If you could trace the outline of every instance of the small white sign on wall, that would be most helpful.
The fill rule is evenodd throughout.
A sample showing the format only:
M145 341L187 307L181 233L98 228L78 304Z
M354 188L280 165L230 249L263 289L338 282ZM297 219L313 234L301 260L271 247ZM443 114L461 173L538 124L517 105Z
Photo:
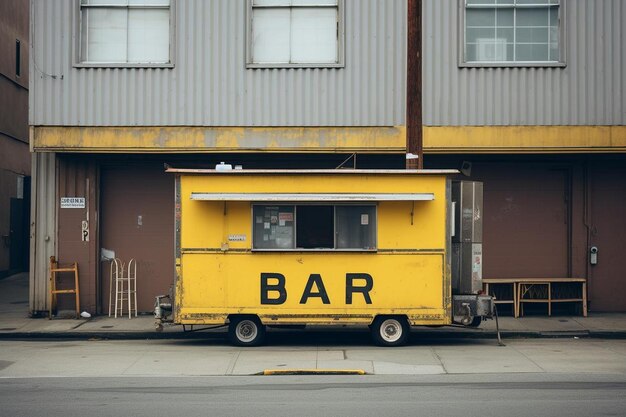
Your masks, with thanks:
M60 206L62 208L85 208L85 198L83 197L61 197Z
M233 241L246 241L246 235L244 234L231 234L228 236L228 240L232 242Z

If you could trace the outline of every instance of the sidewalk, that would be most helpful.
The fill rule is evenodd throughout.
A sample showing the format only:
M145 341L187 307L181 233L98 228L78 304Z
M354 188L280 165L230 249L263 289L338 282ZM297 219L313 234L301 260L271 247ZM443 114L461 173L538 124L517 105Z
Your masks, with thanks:
M182 326L167 326L161 333L155 332L154 319L151 315L143 315L132 319L101 316L85 319L59 319L49 320L45 318L32 319L28 317L28 273L22 273L0 280L0 339L45 338L82 338L135 339L167 339L207 337L207 333L225 334L225 328L204 332L184 333ZM568 337L626 338L626 313L590 313L588 317L542 316L525 317L516 319L511 317L500 317L499 323L503 338ZM487 320L477 329L454 327L428 328L417 327L413 331L414 337L435 338L495 338L495 320ZM321 327L314 327L306 331L322 331ZM367 329L354 329L363 332ZM352 330L338 329L343 332Z

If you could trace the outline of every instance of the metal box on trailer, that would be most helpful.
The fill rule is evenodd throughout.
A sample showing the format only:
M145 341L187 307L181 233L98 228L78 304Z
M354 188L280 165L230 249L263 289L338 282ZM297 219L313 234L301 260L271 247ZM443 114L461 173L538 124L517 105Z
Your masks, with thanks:
M482 290L482 234L483 212L483 186L481 182L467 181L452 181L452 202L454 221L451 233L452 247L452 289L455 294L475 294Z

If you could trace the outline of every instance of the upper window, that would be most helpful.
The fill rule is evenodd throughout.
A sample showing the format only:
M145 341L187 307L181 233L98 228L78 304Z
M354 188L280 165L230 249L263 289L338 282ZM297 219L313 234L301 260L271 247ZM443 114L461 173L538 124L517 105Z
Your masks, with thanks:
M342 50L341 5L338 0L250 0L248 63L251 67L258 66L264 67L275 66L285 67L294 66L321 67L342 65Z
M80 0L80 56L79 61L84 64L148 64L152 65L167 64L171 62L170 51L170 0Z
M465 0L464 35L464 57L463 62L467 64L528 65L558 64L561 60L560 51L560 22L559 15L561 6L559 0Z
M253 249L279 250L376 250L376 205L333 205L311 204L308 205L282 205L278 206L260 205L253 205Z

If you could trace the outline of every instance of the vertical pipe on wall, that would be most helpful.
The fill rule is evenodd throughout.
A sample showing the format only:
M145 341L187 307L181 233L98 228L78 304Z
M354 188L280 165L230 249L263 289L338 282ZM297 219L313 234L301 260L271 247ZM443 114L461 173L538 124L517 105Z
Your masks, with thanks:
M36 209L38 200L37 187L38 170L37 159L38 154L33 153L31 157L31 205L30 209L31 213L31 219L29 227L30 250L29 271L29 315L33 315L36 306L35 299L35 277L36 255L37 243L36 245L37 223Z
M589 249L592 244L591 240L592 232L592 226L590 222L591 203L590 192L589 158L587 157L584 162L583 171L583 220L586 231L586 244L585 248L586 256L588 256ZM587 292L590 293L594 283L591 278L592 270L588 259L586 257L585 262L585 277L587 281ZM591 301L588 301L588 309L590 312L592 306Z
M57 194L56 183L57 172L56 165L56 153L34 153L32 157L31 205L30 246L31 250L29 281L29 312L32 317L47 311L48 307L48 263L49 257L56 254L56 198Z
M573 277L573 249L574 244L573 237L573 208L574 210L573 201L574 196L573 185L573 180L574 174L572 165L565 170L565 194L566 203L567 241L567 269L568 277Z
M407 0L407 69L406 74L407 80L406 103L407 146L406 153L409 154L417 155L417 160L411 158L407 158L406 169L423 169L422 107L422 23L421 19L422 13L422 0Z

